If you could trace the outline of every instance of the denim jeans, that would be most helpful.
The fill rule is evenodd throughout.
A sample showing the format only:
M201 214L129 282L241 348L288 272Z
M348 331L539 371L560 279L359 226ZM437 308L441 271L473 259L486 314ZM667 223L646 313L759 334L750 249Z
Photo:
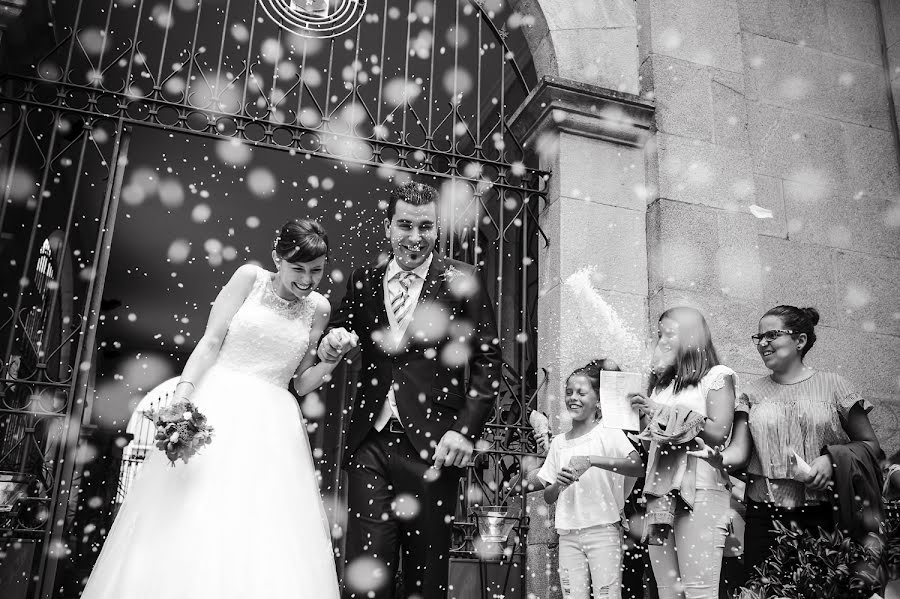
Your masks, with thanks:
M622 555L623 538L621 524L615 523L567 531L560 531L559 542L559 570L564 599L591 599L593 590L593 599L621 599Z
M730 491L698 489L692 511L681 505L676 512L673 530L662 545L649 547L650 559L656 580L660 599L718 599L719 581L725 541L728 531L730 515Z

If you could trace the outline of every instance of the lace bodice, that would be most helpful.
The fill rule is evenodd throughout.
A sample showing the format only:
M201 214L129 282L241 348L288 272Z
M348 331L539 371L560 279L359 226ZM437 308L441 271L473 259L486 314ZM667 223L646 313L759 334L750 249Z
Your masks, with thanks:
M228 329L217 363L230 369L252 375L278 386L286 388L291 377L302 360L309 345L311 324L316 302L312 295L302 300L285 300L275 294L271 281L271 274L260 267L252 288L248 296L233 318Z

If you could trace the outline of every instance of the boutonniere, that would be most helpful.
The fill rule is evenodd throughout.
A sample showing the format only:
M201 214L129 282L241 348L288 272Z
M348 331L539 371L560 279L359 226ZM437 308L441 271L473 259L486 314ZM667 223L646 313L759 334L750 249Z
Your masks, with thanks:
M441 278L445 281L452 284L454 280L461 276L465 276L465 273L454 266L450 265L445 269L441 275Z

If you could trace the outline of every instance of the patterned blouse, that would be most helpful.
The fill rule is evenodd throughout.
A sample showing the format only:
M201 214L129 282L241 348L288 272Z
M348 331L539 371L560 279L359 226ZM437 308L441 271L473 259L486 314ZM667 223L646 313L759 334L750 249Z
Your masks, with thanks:
M833 444L846 444L849 440L841 420L846 422L851 408L859 402L867 414L873 407L838 374L816 371L809 379L792 384L778 384L768 376L753 381L743 389L737 401L736 410L747 412L750 431L753 439L753 450L748 467L751 480L747 487L747 498L760 502L768 501L784 507L794 507L828 501L830 494L808 489L803 483L793 480L793 467L790 461L793 450L809 464L820 456L823 447Z

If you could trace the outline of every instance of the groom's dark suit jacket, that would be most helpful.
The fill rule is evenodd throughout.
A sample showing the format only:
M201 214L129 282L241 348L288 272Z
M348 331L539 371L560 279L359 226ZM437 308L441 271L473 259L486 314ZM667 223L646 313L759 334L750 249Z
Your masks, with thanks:
M330 327L344 327L359 334L361 368L349 424L345 434L344 463L348 462L370 431L386 400L390 384L396 384L395 397L398 411L406 433L415 448L426 461L432 459L434 449L445 432L452 429L475 441L480 437L498 394L501 381L501 354L492 307L480 277L473 266L444 257L435 252L409 326L401 339L391 335L383 282L387 264L368 266L355 270L348 280L346 294L331 320Z

